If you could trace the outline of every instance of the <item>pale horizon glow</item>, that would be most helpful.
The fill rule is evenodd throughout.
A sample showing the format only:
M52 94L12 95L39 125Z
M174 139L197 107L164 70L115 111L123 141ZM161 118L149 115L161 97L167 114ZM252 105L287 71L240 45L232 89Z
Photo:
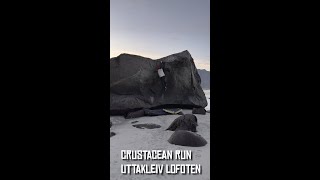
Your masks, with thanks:
M203 69L210 70L210 0L111 0L110 5L110 58L115 57L123 53L139 55L153 59L158 59L176 53L188 50L193 58L198 69Z

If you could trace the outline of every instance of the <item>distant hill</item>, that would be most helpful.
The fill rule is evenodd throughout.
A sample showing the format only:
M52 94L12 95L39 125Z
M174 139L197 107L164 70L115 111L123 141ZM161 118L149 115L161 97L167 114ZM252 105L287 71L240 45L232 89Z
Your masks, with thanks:
M198 74L200 75L201 79L201 87L204 89L210 89L210 71L208 71L204 69L198 69Z

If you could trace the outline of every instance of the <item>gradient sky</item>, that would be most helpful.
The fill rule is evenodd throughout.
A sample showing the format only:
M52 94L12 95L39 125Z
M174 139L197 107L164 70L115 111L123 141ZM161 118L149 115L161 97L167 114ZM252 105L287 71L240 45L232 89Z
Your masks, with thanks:
M198 69L210 69L210 0L110 0L110 58L118 56L122 53L135 54L154 59L160 58L186 50L190 52Z

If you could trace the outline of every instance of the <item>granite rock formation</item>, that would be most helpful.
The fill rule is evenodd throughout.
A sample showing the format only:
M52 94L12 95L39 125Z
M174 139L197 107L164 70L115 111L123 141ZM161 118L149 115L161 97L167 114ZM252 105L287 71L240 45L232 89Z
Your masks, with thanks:
M122 115L132 111L144 108L160 108L167 107L184 108L207 107L207 101L201 85L201 80L191 55L188 51L183 51L183 52L175 54L156 60L140 56L127 54L122 54L117 57L110 59L110 111L111 115ZM157 72L157 67L159 67L161 61L164 62L164 70L167 87L165 91Z

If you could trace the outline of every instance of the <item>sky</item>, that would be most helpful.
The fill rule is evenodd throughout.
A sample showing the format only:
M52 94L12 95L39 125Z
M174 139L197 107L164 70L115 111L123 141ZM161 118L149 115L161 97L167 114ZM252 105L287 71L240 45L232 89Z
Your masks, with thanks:
M210 0L110 0L110 58L115 57L123 53L139 55L153 59L158 59L176 53L188 50L193 58L198 69L203 69L210 70Z

